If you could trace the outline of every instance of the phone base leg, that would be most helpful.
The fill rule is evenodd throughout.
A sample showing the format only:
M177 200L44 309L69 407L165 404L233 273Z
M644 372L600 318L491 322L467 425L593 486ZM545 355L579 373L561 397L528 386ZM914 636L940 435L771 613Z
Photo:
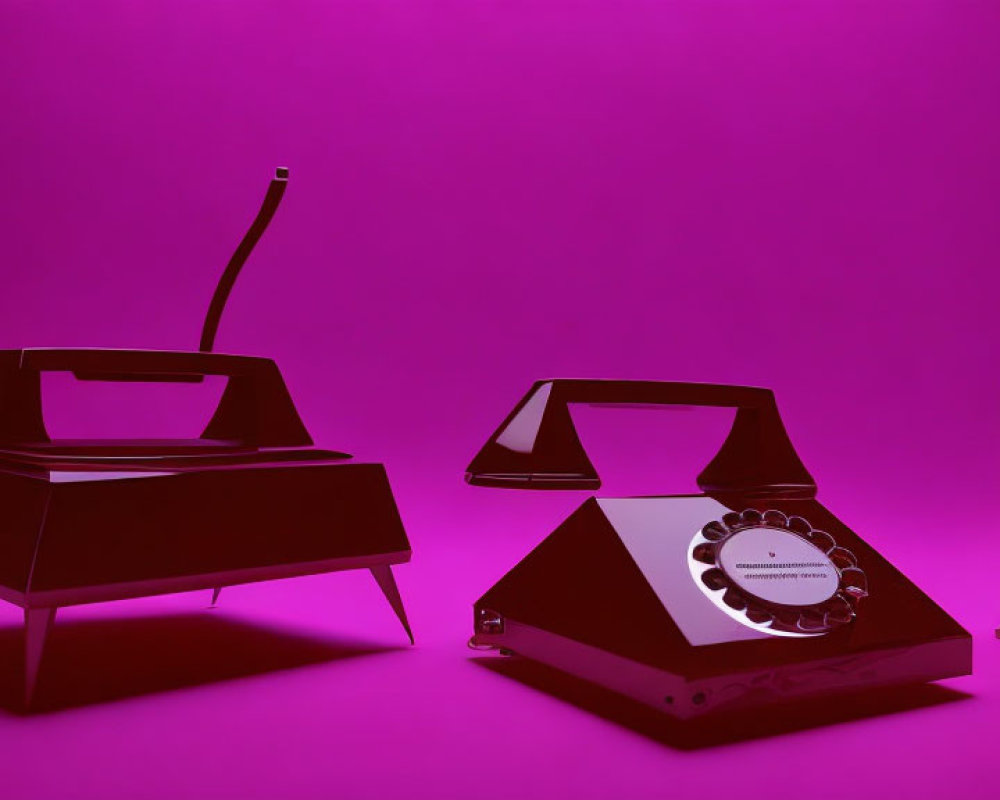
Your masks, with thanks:
M414 639L398 589L390 565L384 564L369 568L372 574L389 603L396 614L410 641L411 645L415 643Z
M46 639L55 617L57 609L53 608L29 608L24 610L25 624L25 690L24 699L26 708L30 706L35 690L43 651Z

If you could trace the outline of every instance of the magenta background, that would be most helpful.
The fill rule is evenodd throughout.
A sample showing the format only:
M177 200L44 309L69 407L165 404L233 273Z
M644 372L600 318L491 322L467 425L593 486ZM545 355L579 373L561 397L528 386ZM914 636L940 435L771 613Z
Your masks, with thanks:
M397 573L419 643L411 651L367 575L343 574L227 590L214 613L192 594L63 611L39 689L69 693L66 707L26 719L0 707L4 795L14 797L656 797L700 791L707 781L741 796L798 797L808 776L810 797L988 795L999 789L993 736L1000 708L997 488L1000 483L996 341L1000 111L1000 6L992 2L406 2L48 3L5 0L0 8L0 151L3 163L0 347L59 345L193 348L212 288L278 163L292 168L286 200L239 283L220 328L219 350L275 356L318 443L386 462L417 555ZM586 496L489 491L462 486L462 467L535 378L558 376L696 380L773 386L795 445L820 484L820 498L958 618L976 637L976 677L949 682L971 699L693 752L683 752L470 662L470 603ZM726 429L719 412L596 412L578 415L610 493L686 489ZM74 401L65 382L54 386L53 427L197 428L200 412L176 388L160 394L125 386L123 403L98 390ZM18 611L0 609L0 658L10 699L19 676ZM755 779L778 763L797 765L788 780ZM160 622L169 626L168 657L156 650ZM287 652L296 669L280 669L265 652ZM823 753L848 769L820 769ZM224 644L201 641L209 625ZM246 675L227 680L234 658Z

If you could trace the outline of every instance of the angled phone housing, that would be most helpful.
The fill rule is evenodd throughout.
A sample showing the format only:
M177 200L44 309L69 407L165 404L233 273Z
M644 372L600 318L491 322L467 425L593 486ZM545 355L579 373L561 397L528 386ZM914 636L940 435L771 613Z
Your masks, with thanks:
M865 687L932 681L971 672L971 639L968 633L858 535L816 500L816 484L798 457L784 429L771 390L747 387L659 382L554 380L536 383L470 464L466 478L470 484L535 489L595 489L601 485L572 425L569 404L670 404L735 407L734 424L720 451L698 477L699 495L609 498L591 497L475 603L472 647L518 654L602 685L681 719L798 697Z
M210 306L199 351L84 349L25 349L0 352L0 598L24 608L26 627L25 699L29 704L36 684L44 643L59 606L212 588L214 605L223 586L350 569L369 569L412 641L412 635L390 567L411 558L411 549L382 464L354 462L348 454L315 448L275 363L271 359L210 353L224 304L238 272L280 201L288 171L278 170L258 216L228 265ZM227 385L205 430L190 439L64 440L50 438L42 417L42 374L47 372L67 372L84 381L200 382L207 376L224 376Z

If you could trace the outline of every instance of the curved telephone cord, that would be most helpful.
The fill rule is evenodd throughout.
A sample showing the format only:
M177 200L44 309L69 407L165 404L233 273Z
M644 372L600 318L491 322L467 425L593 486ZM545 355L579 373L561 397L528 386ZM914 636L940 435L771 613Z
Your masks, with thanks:
M200 352L212 352L222 312L241 269L255 246L265 231L279 204L286 188L289 172L287 168L279 167L271 181L261 207L256 217L231 258L217 286L205 318L199 348Z

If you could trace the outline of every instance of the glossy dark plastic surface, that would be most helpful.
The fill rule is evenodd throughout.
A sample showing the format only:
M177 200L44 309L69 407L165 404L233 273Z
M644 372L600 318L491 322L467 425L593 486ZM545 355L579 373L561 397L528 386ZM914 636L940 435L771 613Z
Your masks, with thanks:
M691 383L585 380L550 380L537 382L492 436L467 469L467 482L484 486L539 489L576 489L599 488L600 481L578 438L567 406L574 403L598 405L676 405L730 407L737 409L732 429L717 455L698 477L698 486L706 491L751 493L758 491L796 496L815 496L816 485L795 452L782 424L772 392L763 388Z
M26 470L16 474L16 462L7 461L0 470L0 497L20 508L15 520L8 518L0 543L0 584L18 594L19 605L45 604L58 594L59 606L85 600L96 588L145 581L155 590L155 581L379 555L391 561L407 561L410 549L382 466L327 460L275 465L262 453L255 461L225 468L147 471L135 469L114 471Z
M968 633L869 545L814 498L815 485L793 451L769 391L735 387L591 381L551 381L537 384L469 466L469 482L530 488L541 478L545 486L592 486L597 479L565 413L567 402L623 403L666 402L738 406L737 422L719 454L699 478L700 486L713 488L700 495L589 499L475 603L473 647L498 649L531 658L604 685L674 716L685 717L824 692L936 680L971 672L971 640ZM787 526L790 519L810 521L800 534L834 559L842 577L840 590L850 589L854 570L866 581L844 614L826 605L807 608L767 606L767 612L783 614L784 624L767 630L747 619L748 595L737 593L727 600L733 607L723 611L710 597L713 588L722 596L726 585L700 586L691 561L704 563L709 554L695 548L716 520L729 520L726 536L744 524ZM833 616L810 629L810 617L819 611ZM524 414L522 429L510 433L510 424ZM548 386L547 394L532 408L533 397Z
M26 699L32 696L46 636L60 606L198 589L213 589L213 604L224 585L359 568L369 569L412 642L412 635L389 565L409 561L411 552L383 466L352 462L348 454L314 448L275 363L271 359L210 353L226 299L241 268L271 219L284 192L287 170L279 169L254 223L232 257L210 305L202 335L200 352L99 349L25 349L0 351L0 597L26 609ZM44 424L41 374L56 371L72 373L80 381L200 382L208 375L229 379L206 429L188 439L52 440Z
M271 359L210 353L112 349L38 349L0 350L0 448L31 450L43 448L54 451L42 417L41 376L43 372L69 372L81 380L158 382L197 381L208 375L225 376L228 382L213 417L199 438L202 444L226 442L228 447L299 447L311 445L312 441L297 412L277 366ZM92 447L112 450L124 444L94 440ZM196 452L200 441L192 440L187 445Z

